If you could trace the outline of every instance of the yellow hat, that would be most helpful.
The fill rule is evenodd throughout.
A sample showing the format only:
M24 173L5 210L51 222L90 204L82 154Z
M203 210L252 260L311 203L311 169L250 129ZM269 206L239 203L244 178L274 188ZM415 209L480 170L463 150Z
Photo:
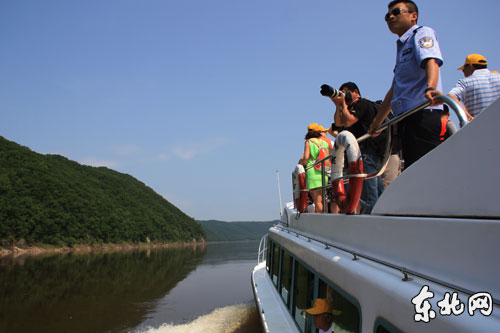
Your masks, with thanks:
M310 125L309 123L308 130L311 131L318 131L325 132L329 130L327 129L326 129L322 126L317 123L311 123Z
M308 313L312 315L316 315L326 313L330 313L334 315L339 315L342 313L341 311L333 310L333 307L330 301L324 298L317 298L314 303L313 307L305 310Z
M308 314L315 315L325 313L331 313L333 309L333 307L331 303L326 299L321 298L317 298L314 303L313 307L305 310Z
M319 130L316 128L319 126L318 123L311 123L310 125L309 123L308 130L310 131L315 130L315 131Z
M500 74L498 71L491 71L491 73L493 73Z
M466 64L467 65L472 65L476 64L481 65L487 65L487 62L485 57L479 54L471 54L466 57L466 59L464 65L458 68L458 70L463 70Z

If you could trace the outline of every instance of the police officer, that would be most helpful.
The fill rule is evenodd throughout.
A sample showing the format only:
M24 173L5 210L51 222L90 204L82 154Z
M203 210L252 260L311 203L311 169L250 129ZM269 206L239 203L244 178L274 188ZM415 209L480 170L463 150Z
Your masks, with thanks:
M414 1L401 1L395 0L388 4L389 10L385 17L389 30L399 36L397 43L397 56L392 85L386 95L379 111L371 125L369 131L372 135L376 135L374 131L392 111L395 116L403 113L422 103L427 99L433 102L432 91L441 89L441 81L440 66L444 63L435 32L431 28L417 25L418 15L418 9ZM402 153L406 168L435 147L440 143L440 138L442 105L421 110L400 122Z

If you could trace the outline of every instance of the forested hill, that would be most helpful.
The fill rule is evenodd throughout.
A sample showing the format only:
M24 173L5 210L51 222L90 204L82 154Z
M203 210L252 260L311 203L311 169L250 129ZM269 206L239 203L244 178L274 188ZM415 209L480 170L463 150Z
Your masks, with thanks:
M214 220L209 220L207 221L197 221L202 225L206 232L207 236L207 241L231 241L254 240L259 240L267 232L270 227L279 221L259 222L226 222Z
M78 244L129 243L148 242L165 243L181 241L190 242L194 240L198 241L206 237L202 226L144 184L131 176L102 167L85 166L58 155L42 155L0 136L0 244L6 245L18 242L53 244L63 246Z

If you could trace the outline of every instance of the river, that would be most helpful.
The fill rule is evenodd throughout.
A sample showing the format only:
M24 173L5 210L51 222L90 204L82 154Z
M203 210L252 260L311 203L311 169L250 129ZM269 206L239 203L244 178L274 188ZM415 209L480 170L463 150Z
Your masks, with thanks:
M261 332L251 289L250 274L256 263L258 242L233 242L229 243L211 243L203 247L195 247L83 253L50 254L0 259L0 332L207 332Z

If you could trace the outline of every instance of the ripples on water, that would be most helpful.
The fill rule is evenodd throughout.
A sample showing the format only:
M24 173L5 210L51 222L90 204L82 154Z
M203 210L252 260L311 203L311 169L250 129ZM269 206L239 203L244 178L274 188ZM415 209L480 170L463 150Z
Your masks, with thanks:
M250 274L256 262L256 254L258 247L258 243L252 242L238 242L236 243L226 243L208 244L206 253L201 264L162 298L157 300L154 308L149 311L145 319L134 331L139 332L199 332L260 332L260 325L253 297L250 280Z
M254 303L250 304L242 304L218 308L209 314L201 316L189 323L176 325L168 324L163 324L158 328L147 328L136 332L138 333L176 333L219 332L230 333L235 332L239 333L248 332L261 332L257 310Z

